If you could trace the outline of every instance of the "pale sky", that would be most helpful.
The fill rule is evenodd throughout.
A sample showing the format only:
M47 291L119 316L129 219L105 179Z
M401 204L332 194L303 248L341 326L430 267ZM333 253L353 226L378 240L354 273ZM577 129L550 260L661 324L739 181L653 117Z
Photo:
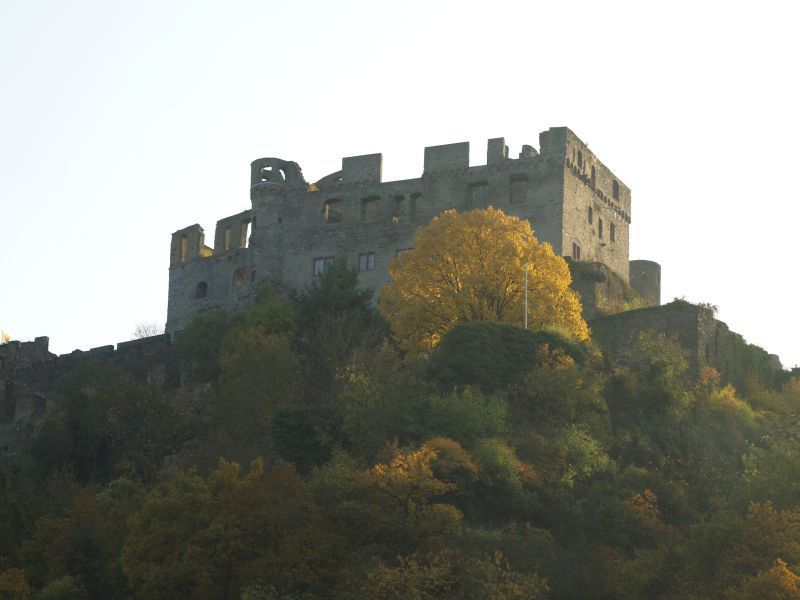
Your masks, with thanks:
M420 176L424 146L470 140L474 165L484 163L486 139L505 136L513 157L525 143L538 147L538 133L552 126L569 126L633 191L631 256L661 263L663 301L678 297L719 305L719 318L750 341L780 355L786 368L800 364L797 249L800 206L796 145L800 135L798 11L791 2L586 2L350 1L76 1L0 0L0 327L21 341L49 335L52 352L61 353L128 340L138 322L166 320L170 234L197 221L205 228L210 246L215 220L249 208L249 162L265 155L297 161L310 182L338 169L343 156L383 152L385 181Z

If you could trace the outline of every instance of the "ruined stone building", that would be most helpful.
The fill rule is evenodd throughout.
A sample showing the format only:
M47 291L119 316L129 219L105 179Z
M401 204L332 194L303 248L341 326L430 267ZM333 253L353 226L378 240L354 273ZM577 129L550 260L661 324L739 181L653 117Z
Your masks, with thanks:
M359 270L362 284L377 289L388 281L388 263L400 253L412 247L415 229L448 208L462 211L493 206L530 222L538 239L551 244L556 254L568 257L575 263L592 263L591 273L576 276L576 287L589 310L587 316L609 312L608 307L630 284L648 306L660 303L660 266L650 261L629 261L631 194L629 189L569 128L551 128L539 135L539 151L525 144L516 158L511 156L503 138L489 139L485 165L469 166L469 142L425 147L423 174L417 179L383 182L381 153L343 158L342 169L309 185L297 163L274 158L260 158L251 164L251 208L216 222L213 247L206 246L203 228L196 224L173 233L171 244L167 333L182 331L194 315L219 307L236 311L252 302L255 287L266 281L282 292L303 288L341 259Z
M216 308L237 311L253 303L256 288L266 281L283 293L305 287L337 261L346 261L359 271L362 284L376 289L388 281L388 262L413 245L415 230L446 209L469 210L491 205L530 222L539 240L550 243L556 253L567 258L593 337L610 354L623 357L633 337L646 329L675 336L686 352L692 376L705 366L715 367L727 382L749 375L765 378L782 369L778 358L748 343L718 320L708 308L678 301L660 307L660 267L656 262L629 259L631 192L568 128L552 128L539 135L539 151L526 144L514 159L502 138L489 139L485 165L469 167L469 143L459 143L425 148L423 173L416 179L382 182L380 154L343 158L342 169L313 184L306 182L297 163L273 158L258 159L251 164L251 208L217 222L213 247L206 246L203 229L196 224L173 233L171 242L167 334L58 356L49 352L47 337L0 345L0 463L14 454L53 405L53 392L75 366L87 360L109 364L140 378L157 379L175 390L181 387L181 369L174 338L194 316Z

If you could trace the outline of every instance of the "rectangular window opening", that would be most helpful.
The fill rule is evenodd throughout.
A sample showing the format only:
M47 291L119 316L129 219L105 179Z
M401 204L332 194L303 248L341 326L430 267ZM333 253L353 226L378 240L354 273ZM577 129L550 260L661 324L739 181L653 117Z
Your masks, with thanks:
M616 225L613 223L610 224L609 233L611 243L616 241Z
M512 177L511 184L511 195L510 199L511 203L521 203L527 201L527 186L528 182L527 177L523 176Z
M246 267L240 267L235 269L233 275L233 279L234 287L239 287L245 284L247 280L248 271Z
M227 226L224 231L224 250L230 250L231 248L232 230L231 226Z
M375 253L373 252L359 254L358 267L359 271L364 271L373 270L375 265Z
M380 219L381 208L378 195L361 199L361 222L372 222Z
M488 184L485 182L478 182L480 183L471 184L468 190L467 205L466 209L485 209L487 206L489 201L488 190Z
M326 257L320 257L314 258L312 262L313 274L315 276L320 276L330 271L333 267L334 257L332 256L328 256Z

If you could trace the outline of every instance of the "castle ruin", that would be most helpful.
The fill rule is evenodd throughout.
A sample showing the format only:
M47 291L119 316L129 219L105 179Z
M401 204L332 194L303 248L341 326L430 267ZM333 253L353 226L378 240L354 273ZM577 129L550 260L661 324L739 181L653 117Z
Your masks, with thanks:
M448 208L463 211L493 206L530 222L539 241L551 243L555 253L570 258L572 263L593 263L593 276L577 278L575 287L584 299L589 317L614 311L601 310L594 296L607 297L609 287L622 289L632 286L641 298L640 306L660 304L660 266L650 261L629 261L631 190L570 130L561 126L539 134L539 151L526 144L514 159L503 138L489 139L485 165L469 167L469 142L425 147L423 172L420 178L383 182L381 153L343 158L342 169L309 185L297 163L274 158L256 159L251 166L251 208L216 222L213 248L206 245L202 227L196 224L174 232L171 243L167 332L173 334L185 328L193 316L220 307L234 312L252 304L256 287L267 280L281 293L304 288L339 259L359 270L361 285L377 289L388 282L388 263L400 253L412 247L415 230Z

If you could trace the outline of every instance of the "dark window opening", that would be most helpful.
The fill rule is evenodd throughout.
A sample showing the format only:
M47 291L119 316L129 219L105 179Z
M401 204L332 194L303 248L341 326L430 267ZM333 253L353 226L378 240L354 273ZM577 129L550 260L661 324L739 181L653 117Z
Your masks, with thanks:
M603 223L602 219L598 219L598 235L601 240L603 237Z
M416 212L418 204L419 199L423 196L418 192L416 193L412 193L409 200L408 213L409 220L413 221L416 217Z
M578 151L577 158L577 163L579 168L583 168L583 156L581 151Z
M572 258L576 261L580 261L581 257L581 250L580 246L576 243L573 242L572 249Z
M487 207L488 201L488 184L485 182L480 182L469 186L467 201L467 209L483 209Z
M396 224L407 221L408 214L408 202L404 195L397 195L393 197L392 204L392 223Z
M245 284L247 280L247 267L240 267L235 269L233 273L233 282L235 287L239 287Z
M361 199L361 222L372 222L380 219L381 208L378 195Z
M373 270L375 266L375 255L373 251L368 253L363 253L359 254L358 265L358 271L364 271Z
M588 222L589 224L593 224L593 209L594 208L590 207L588 209Z
M612 224L611 222L609 230L610 241L615 242L616 240L616 226L613 222Z
M256 278L256 270L252 270L251 273L251 282L255 282Z
M511 182L511 192L510 199L511 203L519 203L527 201L527 188L528 180L526 176L513 176Z
M197 284L195 291L195 298L198 299L204 298L207 296L208 286L207 282L201 282Z
M596 170L594 166L592 166L591 169L591 179L592 183L595 183L596 181Z
M328 199L323 206L323 222L327 224L341 222L343 219L343 215L341 211L337 209L341 202L339 199Z
M617 180L613 180L612 187L612 194L614 199L619 200L620 194L619 184Z
M313 276L320 276L329 271L333 268L334 257L329 256L327 257L318 257L313 259Z
M278 224L282 224L282 217L279 217L278 220Z

